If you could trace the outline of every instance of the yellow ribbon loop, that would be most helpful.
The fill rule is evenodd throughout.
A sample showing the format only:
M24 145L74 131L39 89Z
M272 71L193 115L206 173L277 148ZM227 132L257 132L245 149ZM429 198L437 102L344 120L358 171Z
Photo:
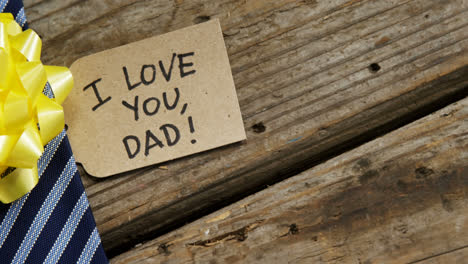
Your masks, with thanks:
M61 132L64 126L64 113L61 105L73 86L73 79L70 71L66 67L45 66L41 63L40 58L42 42L39 36L33 30L27 30L23 32L21 27L16 23L12 15L8 13L0 13L0 202L5 203L10 203L20 198L34 188L38 181L38 172L37 163L44 150L44 146ZM55 98L48 98L42 92L48 82Z

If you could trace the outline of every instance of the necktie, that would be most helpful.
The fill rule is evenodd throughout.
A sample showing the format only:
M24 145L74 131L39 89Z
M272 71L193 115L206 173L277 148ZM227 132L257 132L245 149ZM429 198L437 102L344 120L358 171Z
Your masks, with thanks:
M38 162L39 183L30 193L9 205L0 204L0 263L108 263L101 242L76 165L66 134L64 129L59 135L46 145L44 152ZM13 13L17 22L26 30L27 26L26 18L22 1L8 0L0 0L0 12ZM46 96L53 97L52 89L47 84L43 92Z

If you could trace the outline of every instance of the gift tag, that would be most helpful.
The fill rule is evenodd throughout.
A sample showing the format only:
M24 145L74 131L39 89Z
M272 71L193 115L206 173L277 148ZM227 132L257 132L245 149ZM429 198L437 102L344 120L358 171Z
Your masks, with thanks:
M64 104L68 134L77 162L81 163L89 174L98 177L104 177L214 148L242 140L246 138L241 114L219 21L214 20L105 51L79 59L70 67L76 84Z

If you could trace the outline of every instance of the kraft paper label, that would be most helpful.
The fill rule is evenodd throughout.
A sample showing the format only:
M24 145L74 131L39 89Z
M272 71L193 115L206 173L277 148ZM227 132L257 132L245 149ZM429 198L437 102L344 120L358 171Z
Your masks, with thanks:
M217 19L208 22L105 51L79 59L71 67L75 82L75 87L64 104L68 134L77 162L81 163L89 174L98 177L103 177L162 162L243 140L246 136L227 54L219 22Z

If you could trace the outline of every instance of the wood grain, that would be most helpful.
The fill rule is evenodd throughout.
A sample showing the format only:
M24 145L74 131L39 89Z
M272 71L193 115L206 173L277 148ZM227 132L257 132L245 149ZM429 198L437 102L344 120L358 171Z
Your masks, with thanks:
M141 245L134 249L113 259L112 263L320 263L465 263L467 254L468 237L468 102L467 98L444 109L306 171L159 238Z
M104 245L111 255L142 240L151 238L217 208L313 166L329 158L410 121L467 94L468 70L468 0L366 0L294 1L290 0L154 1L121 0L117 1L83 1L67 0L29 1L26 11L31 21L30 25L42 35L44 40L43 61L49 64L69 65L78 58L92 53L177 29L215 17L221 20L248 137L247 141L167 163L161 168L157 165L103 180L95 180L82 171L82 175ZM375 62L381 69L373 72L369 66Z

